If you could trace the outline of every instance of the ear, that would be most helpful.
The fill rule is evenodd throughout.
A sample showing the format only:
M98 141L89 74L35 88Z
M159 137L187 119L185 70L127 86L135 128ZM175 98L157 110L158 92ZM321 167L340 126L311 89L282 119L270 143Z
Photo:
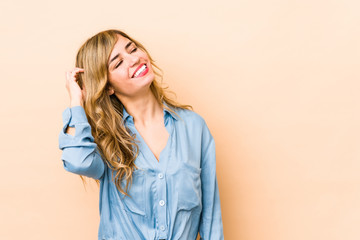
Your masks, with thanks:
M115 91L114 91L113 87L109 86L108 89L108 95L110 95L114 94Z

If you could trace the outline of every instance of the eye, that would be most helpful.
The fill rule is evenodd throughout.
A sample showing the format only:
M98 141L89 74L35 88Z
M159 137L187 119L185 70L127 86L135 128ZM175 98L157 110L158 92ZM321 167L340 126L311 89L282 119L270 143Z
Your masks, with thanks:
M118 68L119 64L120 66L122 62L122 60L118 62L115 66L115 68Z
M117 68L121 65L122 61L122 60L118 62L115 66L115 68ZM136 47L130 52L132 53L137 51L139 49Z

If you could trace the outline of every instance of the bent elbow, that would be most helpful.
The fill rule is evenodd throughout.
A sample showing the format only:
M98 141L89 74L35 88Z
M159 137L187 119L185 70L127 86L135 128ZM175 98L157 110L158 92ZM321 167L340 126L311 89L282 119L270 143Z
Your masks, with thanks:
M104 170L104 164L101 159L98 159L93 156L95 155L90 155L82 161L68 161L64 159L62 159L63 163L63 166L65 170L72 173L89 177L96 179L100 179L103 174Z
M64 169L69 172L81 175L85 175L83 174L86 173L89 167L90 166L85 166L87 165L82 163L76 162L70 162L63 159L62 158Z

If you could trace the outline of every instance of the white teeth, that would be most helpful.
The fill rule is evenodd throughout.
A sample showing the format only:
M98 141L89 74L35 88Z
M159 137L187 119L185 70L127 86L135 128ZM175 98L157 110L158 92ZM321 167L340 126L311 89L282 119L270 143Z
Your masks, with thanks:
M134 75L134 77L136 77L140 74L147 68L145 63Z

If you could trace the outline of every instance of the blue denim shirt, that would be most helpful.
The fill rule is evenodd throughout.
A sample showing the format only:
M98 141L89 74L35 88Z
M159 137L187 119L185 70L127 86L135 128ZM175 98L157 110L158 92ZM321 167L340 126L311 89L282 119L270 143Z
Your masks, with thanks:
M169 135L167 145L162 151L158 161L134 126L133 117L128 114L124 108L123 117L124 123L137 138L140 152L134 163L140 168L133 172L133 181L129 193L131 197L126 197L118 191L112 179L112 171L102 159L94 139L83 107L79 106L65 109L63 113L63 128L59 136L59 148L63 150L61 158L65 169L70 172L100 180L100 221L98 235L99 240L156 240L160 239L177 240L195 240L199 231L202 240L217 240L224 239L218 185L216 176L215 149L214 140L203 118L191 110L177 109L175 110L178 115L164 109L164 122ZM75 128L76 132L74 136L67 134L65 129L69 126ZM121 185L125 186L124 180Z

